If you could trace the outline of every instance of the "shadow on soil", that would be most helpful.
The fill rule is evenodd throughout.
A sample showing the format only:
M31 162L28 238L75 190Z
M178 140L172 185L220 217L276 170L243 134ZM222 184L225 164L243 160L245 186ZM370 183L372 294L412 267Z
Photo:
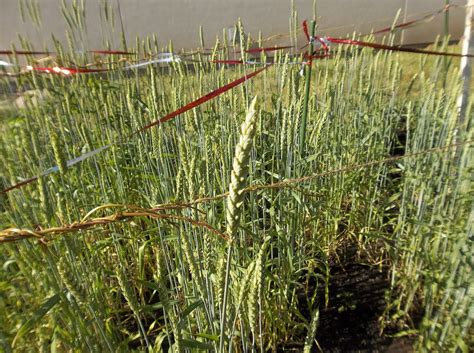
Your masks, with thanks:
M390 330L384 336L380 335L381 328L379 319L383 314L386 307L385 293L389 288L388 271L370 266L358 264L349 264L345 266L332 269L332 276L329 288L329 304L327 308L320 309L320 321L317 340L323 352L389 352L393 353L400 352L412 352L414 340L408 337L396 338L388 337Z
M399 353L413 352L415 337L390 337L398 331L392 328L386 328L382 336L380 319L386 308L386 292L390 287L388 269L354 262L347 262L346 265L332 266L329 287L329 298L327 307L320 305L320 317L316 339L319 345L313 345L313 352L345 353L350 352L376 352ZM309 311L306 304L306 294L302 293L299 301L301 312L310 320ZM290 346L280 347L279 352L301 352L303 347L301 343ZM317 294L319 298L324 298L324 290ZM297 342L304 342L304 337L300 337Z

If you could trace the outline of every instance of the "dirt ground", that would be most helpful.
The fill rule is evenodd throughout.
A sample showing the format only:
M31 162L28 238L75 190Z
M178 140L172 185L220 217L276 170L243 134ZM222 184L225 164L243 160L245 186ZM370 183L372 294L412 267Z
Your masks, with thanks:
M379 319L383 314L386 306L385 293L389 286L388 271L382 271L378 268L360 264L349 264L343 267L334 268L329 287L329 307L321 309L319 330L317 336L317 340L323 352L388 352L393 353L412 352L414 338L406 337L392 338L387 335L380 336L381 327Z
M380 320L386 308L386 293L389 288L389 273L388 269L356 262L349 260L345 264L332 267L329 286L329 298L327 308L323 302L320 306L320 316L316 339L319 346L313 345L313 352L345 353L360 352L412 353L416 337L391 337L398 332L395 328L386 328L381 336L381 325ZM280 347L279 352L302 352L304 337L297 338L292 342L301 342L290 346ZM304 306L306 293L301 293L301 312L310 320L309 310ZM324 291L322 287L317 297L324 298Z

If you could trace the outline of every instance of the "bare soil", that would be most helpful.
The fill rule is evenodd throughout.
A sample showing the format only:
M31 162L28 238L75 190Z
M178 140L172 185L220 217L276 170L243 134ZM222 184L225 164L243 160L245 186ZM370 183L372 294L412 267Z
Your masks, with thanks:
M385 328L383 334L380 320L386 308L386 294L389 289L389 272L387 268L354 262L349 262L342 265L338 265L331 268L329 288L329 298L327 307L323 303L319 306L320 316L316 339L319 346L313 345L313 352L347 353L356 352L371 352L404 353L412 352L416 337L392 337L398 331L394 328ZM304 337L300 337L296 342L302 342L291 346L279 347L280 352L301 352L303 347ZM310 316L308 308L303 304L307 301L301 297L300 301L302 314L309 320ZM318 298L324 298L324 289L319 289ZM302 297L307 295L302 293Z

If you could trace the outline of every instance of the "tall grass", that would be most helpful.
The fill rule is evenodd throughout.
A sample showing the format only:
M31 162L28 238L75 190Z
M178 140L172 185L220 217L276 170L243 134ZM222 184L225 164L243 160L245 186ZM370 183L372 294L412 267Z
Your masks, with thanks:
M53 350L66 351L188 350L259 351L275 350L300 338L306 352L314 344L319 310L326 303L330 270L347 247L356 246L360 258L375 264L389 263L393 282L384 323L399 325L401 333L416 333L419 351L467 350L472 343L472 262L469 257L472 241L472 148L465 144L458 153L431 154L329 175L288 188L270 188L238 195L239 221L229 208L234 196L169 212L183 218L174 221L144 217L57 237L45 245L34 240L2 245L0 279L0 344L5 351ZM175 62L168 68L150 65L143 71L113 71L101 76L80 75L69 78L33 73L16 78L19 89L47 90L48 96L40 105L28 100L22 110L2 110L0 126L0 181L8 186L58 164L60 171L1 198L0 228L51 227L78 221L98 205L115 204L126 210L135 205L146 208L166 203L216 195L242 185L268 184L291 178L385 158L395 152L410 153L453 143L456 126L456 98L460 88L454 63L450 68L448 85L443 87L444 61L419 57L419 74L413 77L404 73L407 55L340 47L333 58L315 62L309 99L304 158L298 153L306 83L289 56L276 55L276 64L251 81L169 122L130 138L125 138L149 122L250 71L246 66L231 68L201 62L190 65ZM249 103L257 95L262 98L253 118L256 132L249 134L242 166L248 165L248 176L240 180L233 158ZM112 142L113 147L75 167L67 168L64 161ZM136 40L135 52L156 54L170 49L155 39ZM83 9L64 10L71 27L71 38L80 38ZM59 62L84 62L88 58L76 56L73 39L66 50L58 45ZM204 227L197 227L185 219L207 223L223 231L227 228L234 242L230 245ZM472 109L462 131L462 140L472 140ZM409 320L415 309L423 312L420 326ZM213 53L213 59L227 59L227 47ZM248 48L251 39L240 35L238 46ZM311 313L309 317L302 313L301 292ZM309 287L310 281L327 294ZM199 52L192 58L201 61L204 56ZM96 212L107 214L107 207Z

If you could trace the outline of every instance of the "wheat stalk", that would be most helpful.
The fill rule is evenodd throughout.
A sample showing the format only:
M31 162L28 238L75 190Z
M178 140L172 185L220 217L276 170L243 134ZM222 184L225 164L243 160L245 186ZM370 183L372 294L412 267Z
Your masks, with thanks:
M224 347L227 307L228 292L230 284L230 271L232 255L237 229L240 223L241 209L243 197L243 190L248 171L248 165L252 140L256 129L255 107L257 100L255 96L250 106L245 120L242 125L240 138L235 150L231 180L229 187L229 194L226 211L227 233L229 240L226 264L224 290L221 309L220 338L220 352L223 352Z

